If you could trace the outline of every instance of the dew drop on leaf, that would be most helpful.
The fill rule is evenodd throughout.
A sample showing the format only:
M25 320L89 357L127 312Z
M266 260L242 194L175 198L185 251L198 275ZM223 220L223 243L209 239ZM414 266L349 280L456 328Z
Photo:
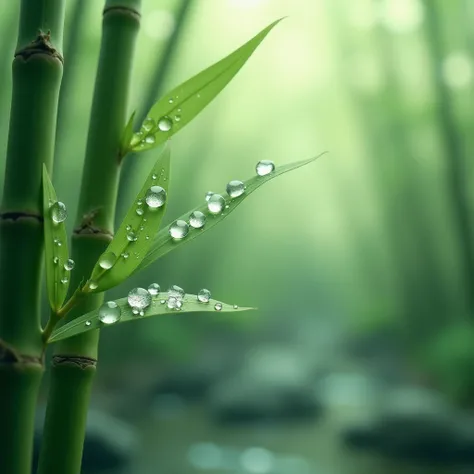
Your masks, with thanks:
M145 131L149 131L153 129L155 126L155 120L149 117L144 120L142 127Z
M133 230L129 230L127 234L127 240L131 241L129 242L133 242L137 241L138 238L136 234Z
M148 135L145 139L145 143L147 144L151 144L155 143L156 140L154 135Z
M72 259L68 259L64 265L64 269L67 271L71 271L74 268L75 264L74 260Z
M99 259L99 266L105 270L109 270L116 263L117 257L114 252L107 252L103 254L102 254L100 258Z
M256 171L257 175L262 176L268 175L268 174L272 173L275 169L275 165L273 161L267 160L262 160L257 163L256 167Z
M122 258L126 260L127 259L129 258L129 253L127 252L123 252L121 255Z
M238 305L233 305L233 309L236 309L234 310L238 309Z
M88 287L92 290L94 290L98 288L98 284L95 280L91 280L89 283Z
M68 278L66 277L64 277L60 280L62 284L67 284L68 280Z
M245 189L245 186L243 182L238 180L232 180L227 184L226 189L227 194L232 198L235 198L240 196L244 193Z
M214 307L215 310L217 311L221 311L222 309L222 304L220 303L216 303Z
M211 294L209 290L205 289L201 289L198 294L197 297L198 301L202 303L209 303L211 296Z
M53 222L58 223L64 222L67 218L67 210L65 204L59 201L58 201L54 203L53 204L50 209L51 215Z
M174 297L178 299L180 299L184 298L185 294L185 293L184 289L176 285L172 285L168 290L168 296L170 297Z
M167 301L167 305L169 309L175 309L178 307L178 303L179 301L176 297L170 296Z
M146 193L145 200L147 204L150 208L155 209L160 207L164 205L167 197L166 192L161 186L151 186Z
M136 210L136 214L140 216L141 216L145 213L144 212L143 208L139 207Z
M190 214L189 219L189 221L190 225L194 228L201 228L205 225L206 219L206 217L202 212L198 211L194 211Z
M223 210L225 206L225 199L219 194L214 194L209 198L208 203L208 207L209 211L213 214L220 214Z
M59 262L59 257L54 257L53 260L53 262L56 266Z
M174 118L176 122L179 122L181 120L181 116L180 115L176 115Z
M101 322L106 325L113 324L120 320L121 316L121 310L119 306L113 301L108 301L101 306L99 310L98 317Z
M173 239L177 239L178 240L183 238L187 235L189 231L189 227L187 223L183 220L178 220L171 224L171 225L169 229L169 233Z
M91 320L90 322L89 320L85 322L85 326L89 327L90 325L91 327Z
M146 290L142 288L134 288L129 292L128 297L128 302L129 306L133 309L137 309L138 311L146 309L151 303L152 299L150 293Z
M215 193L211 191L207 192L205 196L206 202L210 201L209 200Z
M172 127L173 123L171 119L167 116L163 116L165 117L161 117L158 122L158 126L159 130L164 132L169 131Z
M151 283L148 288L148 293L149 291L150 295L155 296L159 294L160 290L160 285L156 283Z

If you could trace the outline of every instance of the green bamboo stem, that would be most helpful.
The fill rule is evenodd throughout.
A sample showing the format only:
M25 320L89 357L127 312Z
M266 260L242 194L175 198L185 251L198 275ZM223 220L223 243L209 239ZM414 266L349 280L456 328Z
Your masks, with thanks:
M95 263L110 241L112 235L121 159L118 155L120 137L127 120L128 97L135 44L139 26L141 0L106 0L103 18L103 33L90 122L76 229L73 234L72 253L76 266L71 283L72 290L88 277ZM39 474L78 474L80 469L88 403L97 359L99 333L95 331L63 341L56 346L53 358L51 374L51 385L47 408L42 447L39 464ZM96 308L102 303L103 294L92 294L81 299L77 307L69 314L68 319Z
M22 0L17 46L12 68L13 85L4 190L0 218L0 340L0 469L7 474L30 474L34 421L34 412L39 385L43 371L43 354L39 307L43 249L41 171L44 162L50 170L52 166L57 104L62 73L62 59L61 55L64 9L64 0ZM50 29L51 35L39 35L40 30L45 33Z
M164 84L168 73L177 47L179 43L187 21L194 0L181 0L176 16L176 20L175 27L167 42L161 55L156 62L147 89L140 106L136 123L141 124L146 117L146 115L163 91ZM118 203L119 209L116 217L119 222L128 207L129 191L139 162L132 157L124 162L120 178L118 198Z

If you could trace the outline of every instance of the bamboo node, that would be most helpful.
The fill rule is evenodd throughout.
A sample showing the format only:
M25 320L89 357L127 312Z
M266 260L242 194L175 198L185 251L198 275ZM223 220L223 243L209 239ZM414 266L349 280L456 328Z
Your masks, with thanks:
M83 370L87 369L87 368L91 367L95 368L97 364L97 360L92 358L81 356L56 355L55 355L54 355L52 359L52 366L55 367L63 365L71 365L76 366Z
M32 364L37 365L42 365L42 357L31 356L29 355L21 354L13 347L1 339L0 340L0 365L28 365Z
M27 46L16 51L14 57L20 56L26 59L35 54L46 54L58 59L62 63L64 62L63 58L60 52L52 45L51 41L51 33L49 30L46 34L40 30L36 38Z

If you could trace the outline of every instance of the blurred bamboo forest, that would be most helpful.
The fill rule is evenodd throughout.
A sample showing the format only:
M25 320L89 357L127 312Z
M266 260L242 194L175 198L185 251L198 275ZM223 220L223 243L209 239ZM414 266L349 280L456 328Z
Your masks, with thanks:
M462 0L144 0L131 106L141 117L160 94L227 54L275 18L288 16L268 38L225 92L172 142L173 163L168 221L200 202L206 191L222 189L228 180L251 177L258 159L272 159L278 164L303 159L326 150L330 153L304 172L297 172L269 185L215 232L168 256L131 282L111 292L112 297L122 296L132 285L156 280L164 287L175 283L192 292L207 286L221 299L260 307L260 312L237 321L224 320L233 330L281 333L285 328L308 341L308 352L332 330L348 336L387 333L397 341L409 363L462 403L474 403L474 188L469 181L474 172L473 96L474 74L474 1ZM102 2L94 0L68 0L65 46L65 69L60 102L54 179L58 194L74 216L99 47ZM138 354L152 350L177 356L194 351L208 330L222 324L216 318L176 317L134 325L128 332L116 327L103 337L103 364L118 360L127 348ZM9 66L15 46L18 1L1 0L0 111L0 157L5 157L11 85ZM119 219L125 213L153 159L153 153L129 157L123 173L118 206Z

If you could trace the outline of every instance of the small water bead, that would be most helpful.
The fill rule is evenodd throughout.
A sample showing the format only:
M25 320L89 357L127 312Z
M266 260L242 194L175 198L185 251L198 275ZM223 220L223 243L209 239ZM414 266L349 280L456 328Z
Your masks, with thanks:
M136 214L140 216L141 216L145 213L144 212L143 208L140 207L136 209Z
M89 283L89 289L94 290L98 288L98 284L95 280L91 280Z
M53 258L53 262L55 265L59 264L59 259L60 261L59 257L55 257Z
M70 271L74 269L75 263L73 259L68 259L64 265L64 269L67 271Z
M176 285L172 285L168 290L168 295L169 297L173 297L178 299L182 299L185 297L185 293L184 289Z
M128 297L128 303L130 307L138 309L139 311L147 308L151 303L152 299L150 293L146 290L142 288L135 288L129 292Z
M167 101L171 104L174 102L173 98L171 98Z
M59 247L62 245L61 241L59 239L55 238L53 241L54 244Z
M171 225L169 229L169 233L173 239L180 239L185 238L189 231L189 227L187 223L183 220L177 220Z
M152 180L156 180L158 176L155 174L152 175Z
M101 306L99 310L98 317L101 322L106 325L113 324L120 320L121 316L121 310L117 303L113 301L108 301Z
M245 191L245 186L243 182L238 180L232 180L227 184L226 189L227 194L232 198L235 198L241 196Z
M149 117L144 120L142 127L145 131L149 131L153 129L155 126L155 120Z
M151 144L155 143L156 140L154 135L148 135L145 139L145 143L147 144Z
M160 290L160 285L156 283L152 283L148 288L148 293L149 291L150 295L155 296L159 294Z
M172 127L173 123L171 119L167 116L163 116L165 117L160 118L158 122L158 126L159 130L164 132L169 131Z
M103 254L102 254L99 260L99 265L102 269L107 270L109 270L115 264L117 260L117 256L112 252L107 252Z
M198 211L194 211L190 214L189 219L189 221L190 225L194 228L201 228L205 225L206 219L206 217L202 212Z
M181 309L183 306L183 302L182 300L178 300L176 304L176 308L177 310L181 310Z
M131 230L131 226L129 225L127 225L126 228L127 231L130 231Z
M140 199L137 201L137 205L140 206L144 205L143 204L143 200L141 199Z
M140 311L139 310L138 308L132 308L132 314L134 315L138 315Z
M216 193L210 191L206 193L205 198L207 202L209 201L211 197Z
M149 207L155 209L160 207L164 205L167 197L166 192L161 186L152 186L147 190L145 198L146 202Z
M181 116L179 115L175 115L174 119L175 119L176 122L179 122L181 120Z
M129 258L129 253L127 252L123 252L121 255L122 258L126 260L127 259Z
M233 309L235 309L235 310L239 308L238 305L233 305Z
M268 175L268 174L272 173L275 169L275 165L273 161L267 160L262 160L257 163L256 167L256 171L257 175L262 176Z
M166 302L166 300L162 299L161 301L160 299L160 304L165 304Z
M223 306L222 305L221 303L216 303L214 307L215 310L217 311L221 311Z
M91 327L91 320L90 322L89 320L85 322L85 326L89 327L90 325Z
M138 238L136 234L133 230L130 230L127 234L127 240L131 242L133 242L137 241Z
M198 301L202 303L209 303L211 297L211 293L209 290L205 289L201 289L198 294L197 297Z
M60 223L65 221L67 217L67 210L65 204L59 201L58 201L54 203L53 204L50 209L52 221L56 223Z
M142 309L140 312L139 310L139 315L142 316L146 315L145 314L145 313Z
M150 238L149 235L146 235L145 238L147 240L151 239Z
M140 226L139 230L142 231L144 230L144 226Z
M66 284L68 282L68 278L66 277L64 277L60 280L62 284Z
M217 194L214 194L209 198L208 203L208 208L211 213L216 215L221 213L223 211L225 204L225 200L221 195Z

